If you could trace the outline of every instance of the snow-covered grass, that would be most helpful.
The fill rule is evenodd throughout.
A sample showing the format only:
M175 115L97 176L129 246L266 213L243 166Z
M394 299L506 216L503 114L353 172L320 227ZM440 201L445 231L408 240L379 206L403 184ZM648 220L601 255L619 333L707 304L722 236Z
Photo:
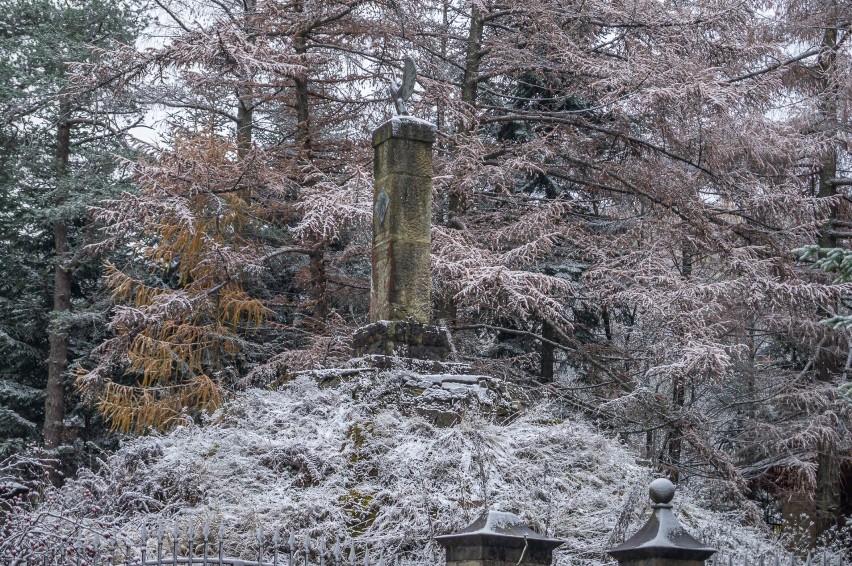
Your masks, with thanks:
M647 514L647 486L652 476L629 449L578 419L558 419L545 402L504 424L469 412L458 426L440 429L421 417L401 414L396 408L364 399L365 379L384 379L381 375L322 389L306 375L276 391L248 390L198 426L190 423L166 435L133 438L105 461L98 472L84 471L50 495L26 520L18 517L17 533L0 540L0 550L22 542L20 534L51 544L60 536L89 536L96 531L136 543L143 523L151 534L162 520L168 532L176 519L185 533L187 523L209 521L214 533L223 522L227 533L226 554L249 557L256 555L256 529L281 529L283 542L291 531L348 543L353 539L370 544L372 552L406 556L406 563L439 563L443 554L431 537L464 527L489 507L516 513L540 533L566 540L559 561L609 562L602 551L639 527ZM754 548L770 544L758 530L739 526L740 516L708 511L687 494L676 495L676 508L690 531L729 548Z

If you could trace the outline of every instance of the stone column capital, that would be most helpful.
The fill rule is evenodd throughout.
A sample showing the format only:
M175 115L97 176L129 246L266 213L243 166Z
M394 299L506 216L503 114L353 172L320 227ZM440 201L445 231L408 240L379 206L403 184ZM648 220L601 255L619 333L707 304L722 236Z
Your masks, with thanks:
M372 144L374 148L392 138L398 138L424 142L431 144L435 142L437 129L435 125L427 121L409 116L397 116L384 123L374 130L372 138Z

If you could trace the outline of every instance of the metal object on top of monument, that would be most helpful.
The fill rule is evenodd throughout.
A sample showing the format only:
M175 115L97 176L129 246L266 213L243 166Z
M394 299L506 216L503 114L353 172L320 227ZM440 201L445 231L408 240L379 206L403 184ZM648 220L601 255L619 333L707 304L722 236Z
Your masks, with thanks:
M397 115L404 116L409 114L406 103L410 98L413 92L416 81L416 68L413 60L409 55L405 58L402 82L398 83L395 76L391 79L390 91L391 97L394 103Z

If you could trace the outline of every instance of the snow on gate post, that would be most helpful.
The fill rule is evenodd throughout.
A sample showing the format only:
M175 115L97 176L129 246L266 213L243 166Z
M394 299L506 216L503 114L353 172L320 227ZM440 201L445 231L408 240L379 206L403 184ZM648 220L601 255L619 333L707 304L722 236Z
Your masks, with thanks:
M456 533L434 537L434 539L446 549L446 566L550 566L552 562L552 551L564 542L560 540L547 538L537 533L524 524L518 516L511 513L492 511L488 511L467 527Z
M656 479L650 485L649 493L652 501L652 515L641 529L623 543L606 552L617 560L620 566L704 566L705 561L715 554L717 550L708 547L687 533L673 513L671 502L674 496L675 487L668 479Z

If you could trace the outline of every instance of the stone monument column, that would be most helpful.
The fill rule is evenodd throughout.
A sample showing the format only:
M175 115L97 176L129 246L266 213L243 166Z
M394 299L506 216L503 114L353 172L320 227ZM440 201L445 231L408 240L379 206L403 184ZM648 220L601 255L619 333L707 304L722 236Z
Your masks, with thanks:
M373 232L370 322L404 320L423 324L430 323L430 261L432 190L432 145L435 139L435 125L407 116L397 116L378 127L373 134L374 159Z
M406 104L414 89L416 79L414 61L409 56L406 60L402 82L392 81L389 91L398 114L374 130L372 141L374 152L373 234L372 238L370 324L357 330L353 336L353 347L356 356L367 358L374 367L389 367L397 359L445 361L450 349L446 331L430 324L430 263L432 196L432 148L436 135L434 124L409 116Z

